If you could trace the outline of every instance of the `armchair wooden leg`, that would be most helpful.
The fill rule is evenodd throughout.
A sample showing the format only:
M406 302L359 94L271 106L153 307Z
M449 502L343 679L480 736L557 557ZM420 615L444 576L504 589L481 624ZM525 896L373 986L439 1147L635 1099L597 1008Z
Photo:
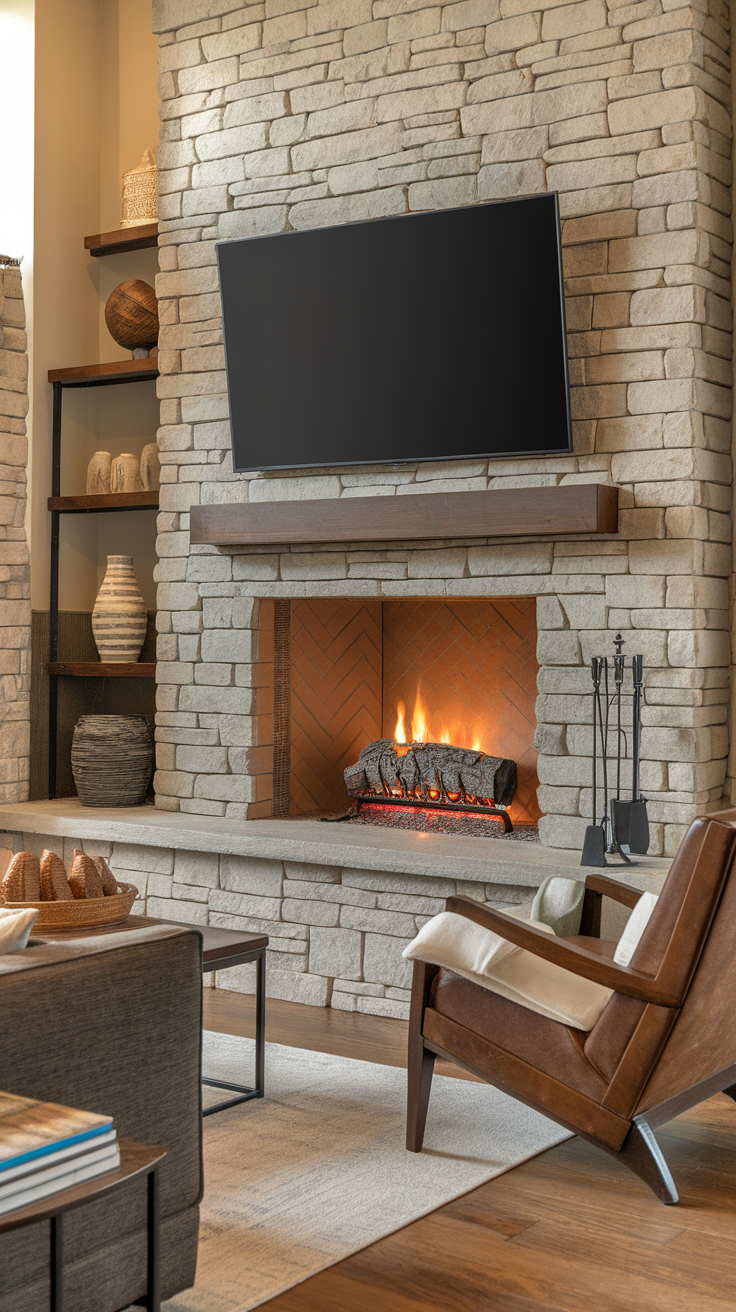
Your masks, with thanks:
M669 1205L676 1204L680 1199L668 1166L652 1130L644 1117L635 1117L624 1147L616 1156L633 1172L642 1179L662 1202Z
M414 965L409 1026L408 1057L407 1118L406 1146L409 1151L420 1152L422 1148L435 1059L435 1054L425 1047L422 1031L424 1011L434 976L437 972L437 967L415 960Z
M407 1117L407 1127L406 1146L409 1151L418 1152L422 1149L435 1060L435 1054L424 1046L419 1035L421 1047L416 1044L410 1044L408 1066Z

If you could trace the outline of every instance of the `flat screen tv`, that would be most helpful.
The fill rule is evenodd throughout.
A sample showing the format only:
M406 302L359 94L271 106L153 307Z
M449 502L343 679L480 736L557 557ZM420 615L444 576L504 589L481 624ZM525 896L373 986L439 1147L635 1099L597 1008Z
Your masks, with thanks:
M571 451L571 438L558 199L552 194L219 243L217 247L235 472L558 453Z

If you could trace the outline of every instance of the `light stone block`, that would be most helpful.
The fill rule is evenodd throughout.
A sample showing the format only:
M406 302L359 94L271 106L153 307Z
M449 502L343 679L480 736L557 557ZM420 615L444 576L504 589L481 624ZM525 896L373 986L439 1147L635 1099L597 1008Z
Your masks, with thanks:
M387 936L370 932L365 935L363 963L363 976L367 982L386 984L402 988L411 988L412 964L402 958L403 949L411 939L404 941L400 937Z
M172 875L174 870L174 852L170 850L153 848L153 847L115 842L113 846L109 862L113 871L120 868L130 871L142 871L165 875Z
M223 855L220 860L220 881L222 889L235 893L254 894L271 898L281 896L283 884L283 866L281 862L260 858Z
M316 864L288 861L284 861L284 870L288 879L300 881L320 882L332 884L339 884L341 880L341 873L339 868Z
M355 930L314 927L310 930L309 951L309 969L312 974L332 977L337 975L346 980L360 980L362 976L362 935Z
M342 927L367 931L375 935L388 935L409 938L414 936L416 928L413 916L398 912L381 911L343 905L340 909L339 922Z
M325 1007L328 1001L329 982L327 978L306 973L275 968L267 969L266 985L267 997L314 1006ZM217 987L225 990L251 994L255 993L255 975L252 967L246 965L233 967L224 972L218 972Z
M206 888L218 888L218 879L219 857L214 853L196 852L177 849L174 854L174 879L178 885L191 884Z
M302 900L285 897L282 906L282 914L284 921L288 922L333 928L340 923L340 904L311 900Z
M172 920L202 926L206 926L208 922L208 915L207 906L203 903L199 903L173 898L148 897L146 904L146 914L152 917L168 920Z

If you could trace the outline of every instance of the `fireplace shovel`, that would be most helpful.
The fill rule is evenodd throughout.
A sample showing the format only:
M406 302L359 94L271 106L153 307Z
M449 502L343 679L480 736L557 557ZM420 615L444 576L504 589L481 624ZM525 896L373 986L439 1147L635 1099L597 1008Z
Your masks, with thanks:
M632 657L634 689L633 724L632 800L628 802L616 798L611 800L612 821L615 838L624 851L639 854L647 854L650 838L646 799L640 793L640 754L641 706L643 675L643 659L641 655Z
M604 816L601 824L597 824L597 727L600 722L600 730L604 785L607 779L607 767L606 746L600 694L600 688L603 660L599 657L593 657L591 661L591 670L594 688L593 697L593 753L592 798L593 823L586 827L580 865L591 867L606 867L606 809L604 804Z

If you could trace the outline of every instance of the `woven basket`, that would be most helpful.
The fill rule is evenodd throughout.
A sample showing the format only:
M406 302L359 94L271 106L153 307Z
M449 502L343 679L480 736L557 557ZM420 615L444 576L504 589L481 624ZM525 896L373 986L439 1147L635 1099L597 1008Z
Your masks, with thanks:
M80 802L85 807L121 807L136 806L144 803L153 768L153 744L146 720L139 716L89 715L80 717L74 730L71 758L72 770Z
M118 893L100 898L28 902L5 901L3 905L11 910L36 909L40 912L31 933L43 930L85 929L91 927L118 923L127 919L138 893L137 888L128 884L118 883Z

